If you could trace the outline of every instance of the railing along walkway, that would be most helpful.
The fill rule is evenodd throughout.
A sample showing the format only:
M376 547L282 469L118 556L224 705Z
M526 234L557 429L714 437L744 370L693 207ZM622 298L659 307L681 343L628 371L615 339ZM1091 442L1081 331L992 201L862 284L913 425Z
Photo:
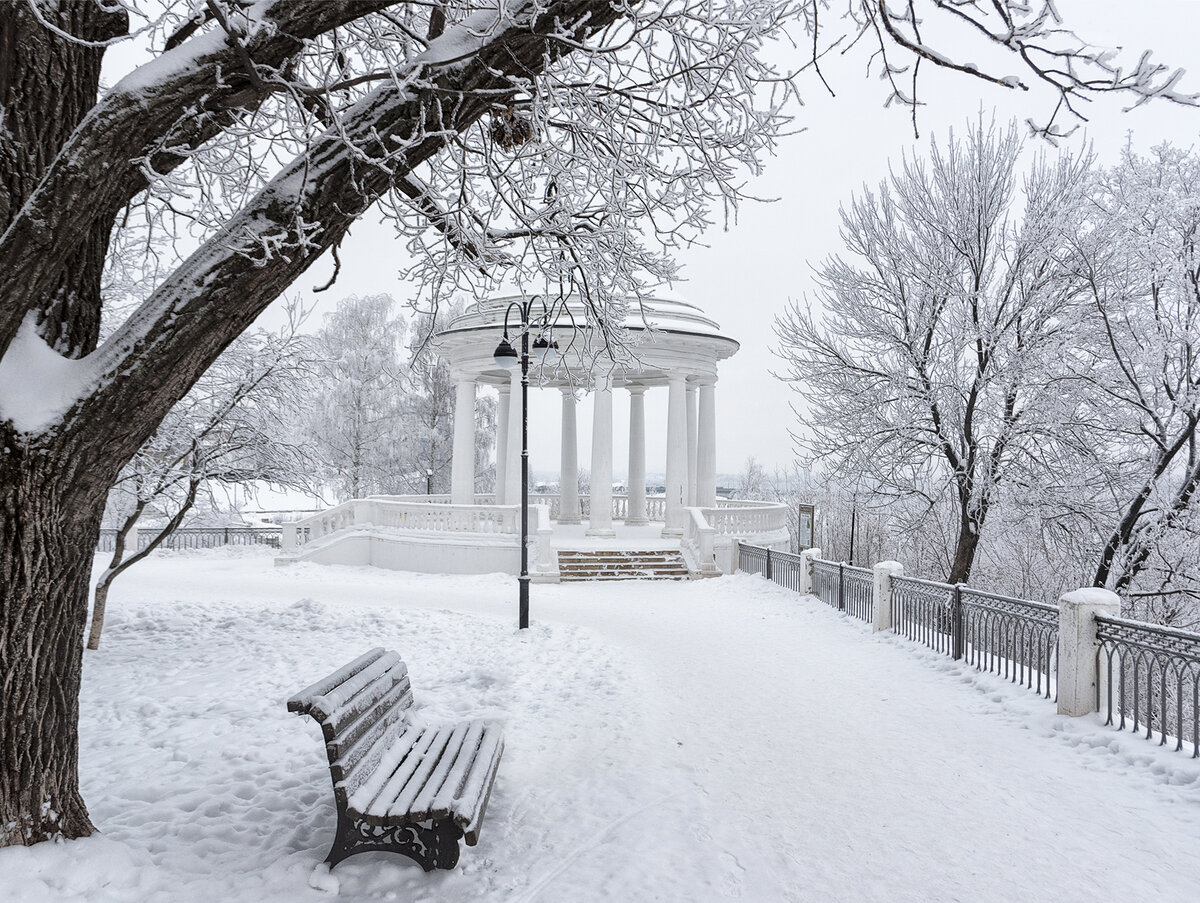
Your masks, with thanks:
M893 574L890 578L890 625L894 633L1025 687L1050 700L1057 697L1060 610L1058 606L984 592L964 585L954 585ZM1146 737L1181 750L1190 745L1193 757L1200 757L1200 634L1099 614L1093 616L1096 629L1096 707L1115 728L1144 731ZM873 619L874 571L816 558L809 559L748 544L740 544L738 570L760 574L796 592L805 589L804 562L811 559L811 592L822 602L868 622Z

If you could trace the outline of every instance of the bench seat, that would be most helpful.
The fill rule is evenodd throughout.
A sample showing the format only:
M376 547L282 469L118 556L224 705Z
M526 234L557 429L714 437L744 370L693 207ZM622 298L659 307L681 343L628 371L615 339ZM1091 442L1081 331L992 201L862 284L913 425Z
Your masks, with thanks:
M460 837L475 846L503 749L501 730L497 724L476 720L440 726L416 726L409 718L413 697L406 667L398 654L377 647L289 699L288 711L312 717L322 726L338 815L337 833L327 861L332 867L353 853L383 849L403 853L427 868L451 868L457 863Z

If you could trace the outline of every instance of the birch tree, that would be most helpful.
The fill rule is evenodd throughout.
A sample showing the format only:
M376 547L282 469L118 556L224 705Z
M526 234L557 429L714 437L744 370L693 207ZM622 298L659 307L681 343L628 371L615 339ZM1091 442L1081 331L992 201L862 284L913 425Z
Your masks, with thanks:
M763 46L789 28L816 55L857 33L877 41L896 90L923 60L1020 90L1022 79L1050 79L1064 102L1098 89L1177 99L1175 75L1147 63L1126 71L1061 28L1049 3L929 3L927 13L963 22L976 39L1004 51L1019 73L994 76L923 43L913 7L852 0L840 18L818 0L664 0L634 5L608 0L435 4L390 0L288 0L169 2L152 19L124 0L25 0L0 6L0 585L4 588L0 625L0 846L87 835L94 830L78 788L77 708L90 567L106 495L121 470L213 361L272 301L319 260L332 258L352 223L373 205L389 214L418 256L412 279L435 299L462 285L481 292L502 269L542 291L548 283L585 295L600 333L621 319L622 300L673 273L670 254L708 225L712 202L731 209L786 122L782 106L796 83L769 63ZM132 313L101 343L101 271L113 257L129 264L146 289ZM151 47L151 60L102 93L98 76L106 48L131 32ZM181 240L165 250L152 239L167 233Z

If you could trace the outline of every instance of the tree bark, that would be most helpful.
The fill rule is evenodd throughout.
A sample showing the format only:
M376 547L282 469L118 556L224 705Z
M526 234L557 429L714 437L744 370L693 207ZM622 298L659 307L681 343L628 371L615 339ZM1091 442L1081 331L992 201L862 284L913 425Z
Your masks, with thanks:
M0 719L0 846L87 836L93 829L78 787L78 698L92 554L97 542L106 486L89 473L86 483L70 464L71 452L61 444L22 445L0 432L4 442L0 460L0 585L4 590L0 614L0 674L4 683Z
M65 40L45 29L25 2L0 7L0 226L2 235L36 188L75 129L96 102L103 49ZM47 285L49 299L36 310L38 331L49 344L68 357L79 357L96 347L100 323L100 284L113 218L98 217L82 227L79 241L67 252L61 268ZM43 14L66 32L94 42L124 34L129 24L124 10L108 11L91 0L60 0L56 3L42 3Z

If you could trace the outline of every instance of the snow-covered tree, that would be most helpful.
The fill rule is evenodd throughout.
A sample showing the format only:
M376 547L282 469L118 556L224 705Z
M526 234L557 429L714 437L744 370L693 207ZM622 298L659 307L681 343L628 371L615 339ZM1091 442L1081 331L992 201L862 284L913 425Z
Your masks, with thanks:
M807 411L801 440L811 461L819 461L830 478L868 484L871 493L894 498L924 498L930 512L947 496L953 501L957 526L947 580L964 583L969 577L983 528L1000 484L1017 472L1033 480L1060 436L1070 409L1060 403L1063 349L1072 342L1067 308L1077 303L1078 288L1055 262L1064 250L1063 211L1073 209L1086 183L1087 160L1068 157L1038 163L1022 183L1017 167L1022 144L1013 125L1002 131L979 124L943 150L933 146L928 162L909 157L877 191L855 198L842 212L842 232L848 251L818 267L820 311L795 303L775 324L788 376L804 396Z
M1189 610L1194 619L1200 599L1200 566L1197 562L1197 492L1200 488L1200 241L1200 154L1163 145L1146 158L1127 148L1119 165L1099 173L1076 229L1080 237L1073 262L1089 301L1090 322L1096 333L1094 341L1074 354L1080 381L1093 390L1093 408L1098 414L1094 440L1093 492L1103 511L1117 514L1101 521L1103 532L1095 560L1094 585L1111 587L1131 600L1133 609L1153 605L1156 619L1179 622Z
M0 621L0 846L90 834L93 829L77 786L77 708L91 559L108 489L167 414L225 349L285 289L342 241L353 222L373 205L389 214L418 255L414 278L430 298L445 299L460 285L484 292L501 269L540 291L548 284L584 293L600 332L622 319L618 301L673 272L669 253L708 225L710 200L736 206L747 169L754 171L785 123L782 104L796 82L772 67L763 47L790 26L820 53L853 30L877 41L898 94L903 61L924 60L1019 89L1019 75L994 76L923 43L914 7L850 0L841 20L821 0L658 0L634 5L608 0L427 4L398 0L178 0L147 20L141 4L95 0L27 0L0 4L3 56L0 83L0 579L4 590ZM1060 28L1052 6L1005 0L993 4L921 3L925 13L960 23L972 38L997 47L1032 77L1056 82L1065 100L1097 89L1176 98L1174 77L1146 62L1127 72ZM110 337L99 343L105 260L119 260L146 291ZM99 70L106 49L132 30L153 58L103 92Z
M294 307L287 325L276 334L260 330L238 337L202 376L188 394L171 409L150 438L123 469L109 495L108 506L117 521L113 557L97 579L87 648L98 649L109 591L119 575L154 551L182 524L198 500L220 487L240 486L250 492L261 483L311 490L306 451L291 439L289 426L310 364L308 342L296 332L302 319ZM127 548L128 537L136 525L149 535L148 541L134 549ZM146 524L146 514L155 514L154 524Z
M324 480L339 500L393 491L395 478L402 456L399 446L406 441L402 420L406 387L402 354L406 325L394 312L395 302L388 294L363 297L352 296L341 301L317 335L315 344L318 360L311 395L314 402L305 423Z

